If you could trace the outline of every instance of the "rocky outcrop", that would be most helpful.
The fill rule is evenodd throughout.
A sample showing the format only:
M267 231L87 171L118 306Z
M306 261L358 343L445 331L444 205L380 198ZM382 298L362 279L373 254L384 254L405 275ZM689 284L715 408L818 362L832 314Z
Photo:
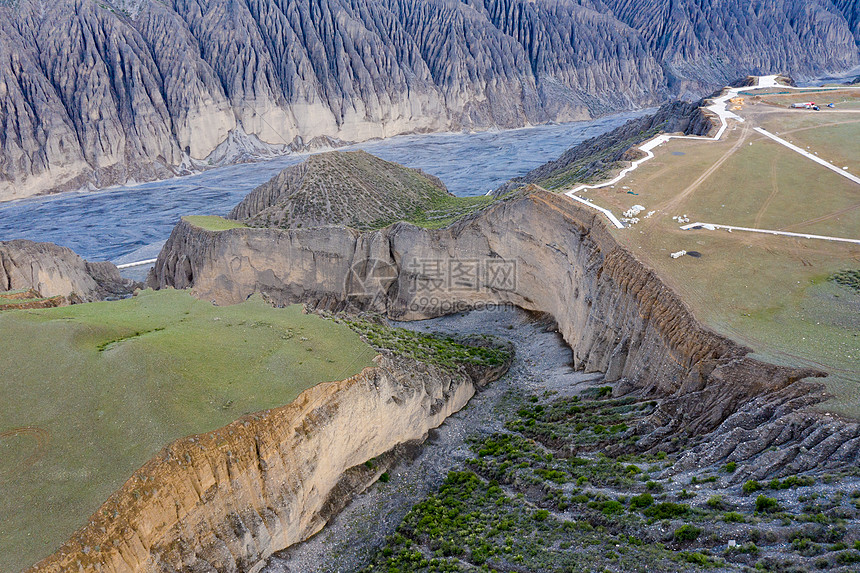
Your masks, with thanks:
M66 298L61 296L47 297L42 297L41 293L32 288L30 289L22 290L0 291L0 311L5 310L18 310L33 309L52 308L68 304Z
M857 43L860 45L860 4L852 0L834 0L834 3L839 9L847 20L849 27L853 32Z
M250 193L231 212L229 218L240 220L249 226L295 228L334 224L346 225L358 228L377 226L407 218L419 209L431 206L434 202L452 197L439 179L423 172L380 159L363 151L343 152L333 151L311 156L303 163L289 167Z
M167 446L128 480L59 551L27 570L31 573L78 571L131 572L222 571L257 571L272 553L316 534L346 497L374 482L386 467L349 470L389 451L399 444L424 438L429 430L463 407L478 388L499 375L507 366L471 371L472 376L383 353L376 358L377 366L346 380L321 384L305 391L290 405L249 415L215 432L188 437Z
M657 444L670 436L701 434L713 430L743 404L764 393L779 390L817 372L772 365L747 357L749 350L702 327L679 298L614 239L599 218L559 196L538 190L527 196L499 202L484 211L442 230L425 230L402 222L377 232L362 233L338 226L303 230L237 229L221 232L204 231L184 222L177 226L148 278L151 287L192 288L197 297L223 304L237 303L256 291L281 304L301 301L321 308L377 311L397 319L421 319L492 303L507 303L553 315L572 350L575 368L605 373L608 381L619 381L617 390L664 398L660 408L643 430Z
M683 455L673 471L680 471L729 462L736 462L739 468L730 481L735 484L750 479L782 477L810 472L828 471L837 472L856 465L860 457L860 424L855 420L846 420L832 415L816 412L809 407L827 400L827 396L821 385L803 381L772 392L765 393L744 404L729 416L717 429L701 439L698 444Z
M6 0L0 1L0 201L38 193L155 179L227 162L335 141L354 141L411 132L521 126L540 122L573 120L656 103L671 95L702 94L749 73L789 72L800 78L847 70L859 64L856 5L848 0L756 1L583 0L568 3L551 0L357 0L172 0L165 2L150 0Z
M51 243L38 243L26 240L14 240L0 243L0 290L19 290L34 289L43 297L64 297L69 303L89 302L131 294L138 284L131 280L122 277L114 264L107 262L87 262L68 248L58 246Z

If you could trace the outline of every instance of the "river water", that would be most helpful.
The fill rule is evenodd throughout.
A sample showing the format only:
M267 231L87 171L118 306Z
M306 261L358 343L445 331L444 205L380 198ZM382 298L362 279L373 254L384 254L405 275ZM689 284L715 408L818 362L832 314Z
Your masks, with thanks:
M0 204L0 240L25 239L50 242L69 247L88 260L111 260L118 263L154 258L180 217L189 214L208 214L225 215L249 192L288 166L304 160L307 154L293 154L266 161L221 167L199 174L150 183L116 187L95 192L75 192L27 199ZM608 131L649 110L643 110L589 121L467 134L457 133L401 136L354 145L346 149L363 149L384 159L421 169L442 179L451 192L459 196L481 195L503 183L559 156L562 152L584 140Z

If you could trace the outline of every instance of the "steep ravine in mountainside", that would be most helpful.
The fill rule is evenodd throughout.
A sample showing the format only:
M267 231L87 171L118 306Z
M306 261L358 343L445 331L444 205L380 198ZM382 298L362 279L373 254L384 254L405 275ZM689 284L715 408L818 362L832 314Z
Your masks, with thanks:
M127 572L226 571L257 572L273 552L304 540L320 530L354 493L373 483L386 468L387 453L402 444L423 440L429 431L464 406L479 387L498 377L508 366L472 367L454 371L383 352L375 359L378 364L349 379L312 386L287 406L248 415L221 429L174 441L140 469L57 552L30 568L29 573L78 571ZM383 456L373 468L364 466L364 461Z
M616 242L599 217L578 207L564 198L540 190L529 195L502 201L443 230L426 230L402 222L369 234L341 227L290 230L250 229L210 232L180 222L165 246L149 278L149 286L191 288L198 297L225 305L239 302L258 291L279 305L301 301L319 308L368 310L407 320L426 318L488 303L506 303L551 314L573 352L576 369L605 372L608 381L619 381L616 392L633 391L664 398L646 438L655 443L668 436L700 434L713 430L742 405L763 393L781 390L816 372L776 366L747 357L749 350L700 326L680 298ZM461 268L475 265L486 275L492 266L495 278L507 267L510 280L485 287L470 280L429 291L429 269Z
M680 463L687 466L731 460L743 468L735 476L773 477L826 468L835 470L860 462L860 423L815 412L811 407L828 399L823 385L813 379L825 373L770 364L747 356L750 350L701 326L678 295L615 240L601 216L554 194L532 188L532 193L505 199L444 229L426 230L403 222L366 234L342 227L287 230L242 228L221 232L205 231L183 222L176 227L148 278L150 286L188 288L201 298L223 304L239 302L258 291L277 304L301 302L320 308L374 311L403 321L421 319L502 302L552 315L573 354L573 366L578 370L603 373L617 395L633 394L658 400L656 411L636 427L638 451L675 451L688 440L693 447ZM468 269L483 272L480 285Z

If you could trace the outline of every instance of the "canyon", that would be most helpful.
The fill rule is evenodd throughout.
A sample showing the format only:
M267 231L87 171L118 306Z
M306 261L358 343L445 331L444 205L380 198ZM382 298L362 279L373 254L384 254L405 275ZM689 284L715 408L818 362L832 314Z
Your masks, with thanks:
M476 390L503 372L508 365L452 371L383 352L376 359L376 366L346 380L320 384L305 391L289 405L248 415L221 429L174 441L135 473L58 551L27 570L32 573L71 571L259 571L272 553L315 534L349 497L374 482L386 470L385 455L400 444L422 440L429 431L465 405ZM381 455L381 464L363 465Z
M558 196L537 189L505 199L444 229L426 230L404 222L368 234L335 226L293 230L241 228L215 232L180 223L165 246L148 280L149 287L191 288L194 295L221 304L234 304L257 292L276 304L303 302L313 309L376 312L396 320L418 320L491 304L509 304L550 314L573 352L574 369L604 373L607 382L617 382L614 392L661 396L661 406L642 429L642 447L665 447L670 437L701 435L712 431L750 401L765 394L785 392L788 399L810 395L816 384L807 380L825 373L769 364L746 355L751 351L699 325L682 301L614 239L599 217ZM485 266L452 288L432 290L432 268L468 265L479 260ZM492 265L511 273L502 277L487 274ZM817 455L806 451L803 456L813 461ZM855 438L852 452L856 455L860 445Z
M299 302L316 311L378 314L390 319L411 321L500 304L546 313L572 351L573 369L602 374L613 396L650 400L655 407L629 430L636 443L607 449L610 455L627 451L676 453L678 471L731 460L739 467L730 480L791 475L819 468L841 468L860 459L860 425L821 415L809 408L827 399L817 370L771 364L750 356L750 350L701 326L680 298L618 242L599 216L540 188L527 186L442 229L426 229L404 222L366 232L335 225L300 228L251 228L229 220L222 231L196 225L194 217L176 225L146 283L153 288L190 288L193 295L220 305L238 304L257 292L276 307ZM289 406L245 417L217 432L176 441L134 475L62 549L35 566L31 571L61 571L69 567L123 571L219 570L258 571L273 553L310 537L353 495L373 482L385 469L359 465L406 443L418 441L453 412L463 407L476 388L501 372L451 375L382 354L374 368L346 381L313 387ZM438 289L439 273L460 269L456 279Z

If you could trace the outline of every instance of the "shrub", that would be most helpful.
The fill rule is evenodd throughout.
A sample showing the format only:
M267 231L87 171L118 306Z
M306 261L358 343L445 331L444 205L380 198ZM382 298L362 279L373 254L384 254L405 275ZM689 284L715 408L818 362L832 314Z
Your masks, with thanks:
M725 473L733 473L735 472L737 467L737 463L735 462L729 462L722 468Z
M718 511L727 509L727 505L722 496L720 495L715 495L710 497L707 501L707 505L711 508Z
M708 557L702 553L696 552L682 552L680 555L686 562L698 565L705 566L709 565L710 561Z
M779 506L778 502L775 498L771 498L761 494L756 498L756 512L763 513L767 513L772 512L778 510Z
M390 479L390 476L388 472L385 472L380 475L379 480L380 482L384 483L388 483Z
M650 491L662 491L663 489L662 485L652 480L653 481L648 481L646 484L646 488Z
M548 518L549 514L549 510L545 510L541 509L543 510L536 510L532 517L535 521L544 521Z
M860 553L853 551L844 551L837 554L835 559L837 563L842 564L849 564L860 563Z
M814 485L815 481L814 477L808 476L804 476L800 477L794 476L789 476L780 482L778 488L781 489L787 489L795 487L804 487Z
M792 540L792 549L805 556L810 557L822 553L823 549L819 544L815 543L808 537L804 537L802 538L796 538Z
M637 496L633 496L630 501L630 508L634 510L641 508L646 508L652 506L654 502L653 496L649 493L644 493Z
M698 538L702 531L702 529L690 524L686 524L674 530L674 537L678 542L692 541Z
M726 512L723 516L723 521L730 523L742 523L746 521L743 515L737 512Z
M760 551L760 550L755 543L750 542L742 545L737 546L733 548L729 548L728 551L730 553L747 554L752 555L757 555Z
M742 486L742 490L744 494L749 494L762 489L761 484L757 481L753 480L749 480Z
M602 504L602 514L609 516L625 512L623 504L615 500L610 500L612 501L607 501Z
M678 504L670 502L664 502L652 506L648 508L643 512L646 516L655 518L656 519L671 519L686 516L690 510L689 506L685 504Z

